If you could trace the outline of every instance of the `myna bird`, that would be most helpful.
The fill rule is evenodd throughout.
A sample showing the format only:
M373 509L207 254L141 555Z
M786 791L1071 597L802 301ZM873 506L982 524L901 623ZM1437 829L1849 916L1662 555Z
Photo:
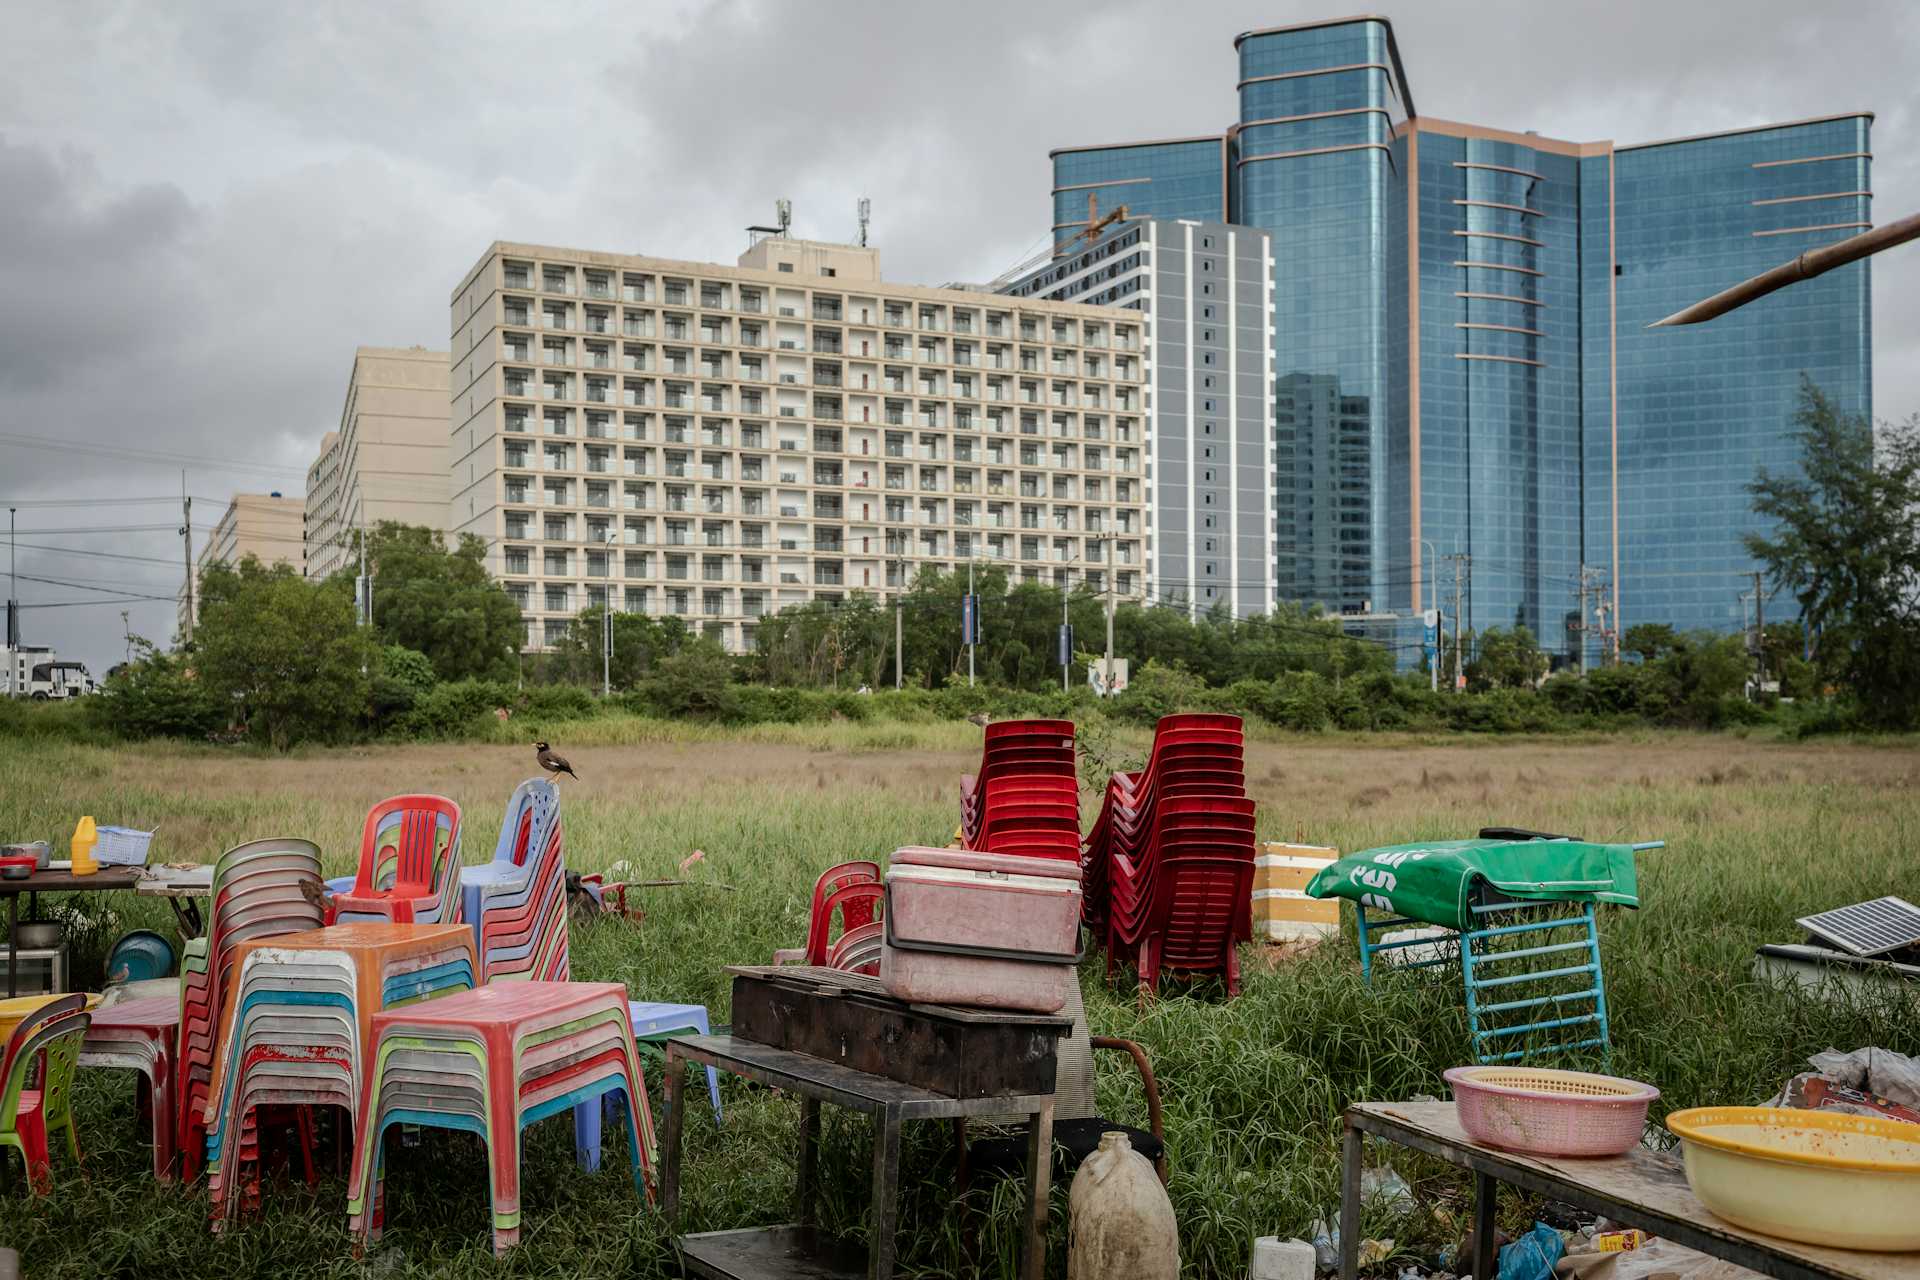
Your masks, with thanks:
M557 776L563 773L578 780L578 776L573 770L567 760L551 751L547 742L537 741L532 744L535 748L537 761L540 767L549 774Z

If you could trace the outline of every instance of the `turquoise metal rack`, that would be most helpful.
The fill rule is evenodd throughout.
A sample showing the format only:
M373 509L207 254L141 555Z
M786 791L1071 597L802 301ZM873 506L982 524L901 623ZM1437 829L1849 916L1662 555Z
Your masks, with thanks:
M1528 900L1509 897L1481 883L1470 907L1475 928L1459 931L1355 904L1363 978L1371 984L1378 954L1422 948L1428 951L1395 962L1395 969L1426 970L1460 964L1475 1058L1482 1065L1597 1049L1603 1057L1610 1051L1607 1005L1595 906L1592 902ZM1636 843L1635 850L1660 848L1664 842Z

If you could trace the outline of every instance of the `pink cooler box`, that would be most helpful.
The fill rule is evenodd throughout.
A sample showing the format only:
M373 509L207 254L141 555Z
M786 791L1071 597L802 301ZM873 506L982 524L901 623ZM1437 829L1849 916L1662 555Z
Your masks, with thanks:
M1078 866L1069 860L910 846L894 852L886 876L886 937L878 976L892 996L913 1002L958 1004L1053 1014L1065 1005L1071 984L1077 981L1078 935L1082 900Z

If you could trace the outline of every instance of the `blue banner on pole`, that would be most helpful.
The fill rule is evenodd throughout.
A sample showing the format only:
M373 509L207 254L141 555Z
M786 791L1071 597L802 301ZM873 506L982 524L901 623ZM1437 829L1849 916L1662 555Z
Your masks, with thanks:
M1062 624L1058 629L1058 664L1064 667L1071 665L1073 652L1073 627L1069 624Z
M978 596L970 593L963 596L962 603L962 644L977 644L979 640L979 627Z

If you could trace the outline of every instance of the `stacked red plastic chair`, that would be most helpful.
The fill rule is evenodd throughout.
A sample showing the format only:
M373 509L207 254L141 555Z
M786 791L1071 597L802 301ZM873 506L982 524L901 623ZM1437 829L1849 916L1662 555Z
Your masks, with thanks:
M458 804L442 796L412 794L393 797L376 805L369 813L364 827L359 866L352 889L332 899L337 924L384 920L396 923L453 923L463 919L460 858L461 816Z
M188 942L183 953L172 1122L176 1125L175 1149L183 1181L194 1179L205 1151L205 1110L218 1047L216 1041L223 997L231 980L235 949L244 941L312 930L322 923L319 847L307 840L283 838L254 841L231 848L216 862L212 882L212 908L203 937Z
M566 881L559 792L549 780L537 777L522 782L510 797L492 863L460 869L460 885L465 919L473 925L485 981L524 979L564 982L569 976Z
M987 724L979 774L962 777L962 843L970 850L1010 855L1078 859L1080 855L1079 799L1073 723L1065 720L1015 720Z
M1106 947L1109 975L1120 955L1134 956L1142 989L1155 990L1162 969L1224 975L1229 995L1239 993L1237 943L1251 939L1251 887L1254 865L1254 806L1245 791L1242 722L1235 716L1195 714L1166 716L1158 724L1148 765L1134 774L1116 773L1109 781L1103 809L1087 839L1083 881L1084 920Z
M875 911L886 895L878 863L868 860L854 860L831 867L817 878L812 898L807 939L804 947L776 950L772 959L775 965L795 963L854 972L877 973L884 926ZM832 923L838 913L842 931L836 939L832 933Z

